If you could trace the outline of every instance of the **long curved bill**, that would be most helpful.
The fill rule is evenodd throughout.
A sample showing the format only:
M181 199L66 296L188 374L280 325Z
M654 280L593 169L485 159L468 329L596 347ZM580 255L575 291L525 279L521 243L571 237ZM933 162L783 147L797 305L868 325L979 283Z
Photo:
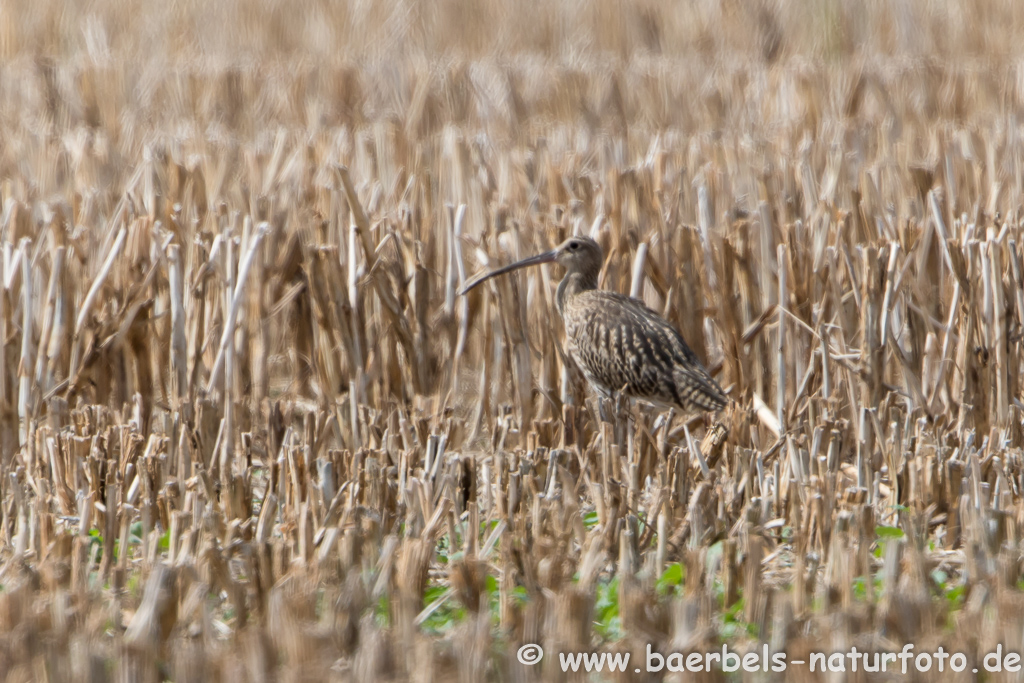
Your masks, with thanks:
M460 295L464 295L483 282L489 279L521 268L544 263L555 262L557 253L553 250L527 258L492 271L479 275L465 283L459 292Z

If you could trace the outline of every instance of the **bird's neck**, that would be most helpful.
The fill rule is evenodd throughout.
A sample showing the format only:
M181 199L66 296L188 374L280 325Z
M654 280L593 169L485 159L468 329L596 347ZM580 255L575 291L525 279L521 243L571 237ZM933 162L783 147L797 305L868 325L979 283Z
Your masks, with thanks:
M584 291L597 289L597 279L596 275L588 275L578 272L567 273L561 281L558 287L556 295L556 302L560 315L564 318L566 304L571 298Z

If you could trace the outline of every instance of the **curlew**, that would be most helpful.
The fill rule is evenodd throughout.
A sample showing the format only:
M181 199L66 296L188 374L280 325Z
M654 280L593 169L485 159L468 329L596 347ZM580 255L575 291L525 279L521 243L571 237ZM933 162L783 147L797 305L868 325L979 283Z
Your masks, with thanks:
M639 399L660 406L675 406L687 411L698 410L713 411L724 407L728 400L723 391L674 327L639 300L617 293L598 289L598 278L603 262L602 250L595 240L585 237L571 237L552 250L477 276L464 285L459 294L464 294L488 279L525 267L554 261L566 268L566 272L557 289L556 304L564 325L570 354L593 388L605 399L620 396Z

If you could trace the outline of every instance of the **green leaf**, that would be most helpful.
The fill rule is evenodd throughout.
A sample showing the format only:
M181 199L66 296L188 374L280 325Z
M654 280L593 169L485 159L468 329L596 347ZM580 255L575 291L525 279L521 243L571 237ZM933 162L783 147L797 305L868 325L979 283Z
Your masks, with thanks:
M170 531L168 530L161 535L158 541L158 551L162 553L167 552L169 549Z
M595 624L595 631L606 641L612 642L621 640L624 634L621 622L621 617L617 615L604 622L599 622Z
M597 584L597 596L595 604L595 616L594 631L606 641L614 641L622 638L622 630L618 604L619 592L619 579L617 576L607 582Z
M526 588L523 586L516 586L511 592L511 597L521 605L526 604L529 600L529 595Z
M744 604L743 598L739 598L723 615L725 621L730 622L728 621L736 622L740 621L738 618L743 608Z
M705 557L705 563L707 571L711 571L722 557L724 545L723 546L723 541L717 541L708 548Z
M875 527L875 533L879 538L890 539L900 539L905 536L904 532L898 527L880 525Z
M453 599L440 606L423 622L422 627L425 632L436 634L444 633L466 618L466 609ZM424 605L429 606L441 598L448 591L444 586L434 585L428 587L424 592Z
M374 618L376 623L379 628L387 628L390 624L390 608L389 597L387 593L383 593L378 600L374 610Z
M667 566L658 579L656 583L656 589L659 595L667 595L673 588L682 585L685 573L685 569L681 563L674 563Z
M445 587L438 585L434 585L426 588L424 592L424 596L423 600L425 606L428 606L440 598L446 591Z
M616 640L621 638L621 620L619 616L618 594L619 580L617 576L610 581L598 584L595 605L595 631L606 640Z

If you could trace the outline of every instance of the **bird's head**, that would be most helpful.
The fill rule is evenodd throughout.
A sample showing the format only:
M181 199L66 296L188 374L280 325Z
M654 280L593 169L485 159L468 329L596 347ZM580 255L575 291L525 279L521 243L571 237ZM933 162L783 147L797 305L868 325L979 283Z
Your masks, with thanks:
M588 237L576 236L566 240L549 253L554 253L554 260L567 269L567 273L573 273L592 274L595 280L602 267L603 255L601 248L596 241Z
M596 281L603 262L603 256L601 248L595 240L582 236L574 236L566 240L552 250L527 258L476 277L467 282L459 292L464 294L490 278L525 267L545 263L556 262L567 269L567 274L579 273Z

